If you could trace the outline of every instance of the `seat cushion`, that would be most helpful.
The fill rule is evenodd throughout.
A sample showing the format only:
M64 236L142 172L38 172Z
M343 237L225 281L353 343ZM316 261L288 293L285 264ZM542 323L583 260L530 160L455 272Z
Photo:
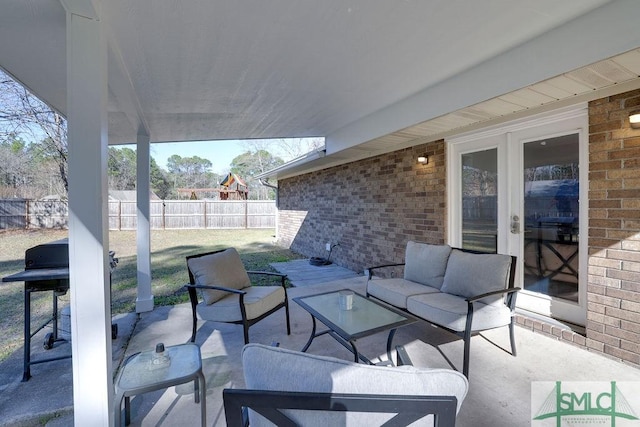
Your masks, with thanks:
M511 262L511 257L507 255L495 254L483 254L467 253L454 248L449 258L443 284L441 288L443 292L468 298L496 290L504 290L508 287ZM486 298L483 302L489 304L499 304L505 299L499 295L494 297Z
M194 278L194 284L201 285L218 286L235 289L242 289L251 286L251 282L238 253L234 248L230 248L223 251L206 255L199 257L189 258L187 262L189 268ZM229 295L229 293L223 291L206 289L201 291L205 304L211 304Z
M464 298L440 292L438 293L424 294L412 296L407 299L407 310L411 313L431 322L445 327L454 331L460 332L465 330L468 305ZM488 305L477 301L474 305L474 312L472 326L472 331L479 331L507 325L511 323L511 313L508 307L504 304L494 305Z
M443 283L448 260L452 249L449 245L434 245L409 241L406 245L404 278L408 280L440 289Z
M406 302L408 297L414 295L424 293L439 292L438 289L425 285L400 278L391 278L389 279L373 279L368 281L367 286L367 292L371 295L394 306L401 308L406 309Z
M243 349L242 358L246 387L250 389L304 392L322 392L399 395L431 395L456 396L458 400L458 411L466 395L468 387L467 379L459 372L448 369L423 369L410 366L396 367L388 367L359 364L330 357L320 356L258 344L247 344ZM285 411L293 417L299 425L323 427L337 425L380 425L384 422L373 417L389 417L385 414L334 413L315 411ZM250 426L274 425L251 411ZM426 417L427 425L433 425L432 417Z
M280 286L254 286L242 289L246 293L244 300L247 319L254 319L283 303L285 299L285 290ZM210 321L229 322L234 322L241 321L242 317L239 304L239 295L226 293L227 296L211 304L202 303L197 305L197 312L201 319Z

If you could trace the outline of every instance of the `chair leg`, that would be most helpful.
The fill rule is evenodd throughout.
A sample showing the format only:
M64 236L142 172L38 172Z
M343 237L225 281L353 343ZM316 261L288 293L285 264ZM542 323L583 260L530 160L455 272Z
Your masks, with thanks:
M191 339L189 340L193 343L195 342L197 329L197 320L194 316L193 322Z
M249 342L249 327L247 323L246 322L243 324L244 342L246 344L250 343Z
M192 311L192 333L190 341L193 343L195 342L197 329L197 309L196 309L198 302L196 290L192 287L188 287L188 289Z
M470 348L470 344L471 332L469 327L464 334L464 345L463 368L463 374L468 380L469 376L469 370Z
M513 316L509 325L510 337L511 348L512 352L512 356L516 357L517 353L516 351L515 334L515 322Z
M126 396L124 400L125 400L125 426L131 425L130 424L130 397L128 396Z
M291 335L290 318L289 311L289 307L288 302L289 301L285 302L286 321L287 327L287 335Z

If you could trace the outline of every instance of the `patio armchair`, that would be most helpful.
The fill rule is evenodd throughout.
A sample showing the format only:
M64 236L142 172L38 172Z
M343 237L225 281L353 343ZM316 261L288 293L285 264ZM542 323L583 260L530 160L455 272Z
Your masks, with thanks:
M203 320L236 324L242 324L245 344L249 343L249 327L282 308L285 308L287 334L290 335L290 325L288 299L285 284L286 275L278 273L259 271L247 271L244 266L236 249L230 248L222 250L195 255L186 257L190 283L186 286L188 290L192 309L193 323L191 342L195 342L198 316ZM279 285L271 286L252 286L249 274L267 276L280 281Z
M356 363L331 357L321 356L259 344L248 344L242 350L242 359L246 389L223 389L223 397L227 427L253 426L292 426L303 425L307 427L378 425L393 426L416 425L439 426L454 426L457 413L468 391L468 381L461 373L450 369L428 369L409 366L379 366Z

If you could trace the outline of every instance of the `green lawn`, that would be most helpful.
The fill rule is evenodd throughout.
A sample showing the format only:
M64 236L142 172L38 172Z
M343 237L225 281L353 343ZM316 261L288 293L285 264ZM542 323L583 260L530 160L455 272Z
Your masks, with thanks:
M152 288L156 305L169 305L189 301L183 285L188 282L185 256L234 246L240 253L247 270L259 270L274 271L268 264L300 258L300 255L274 245L274 229L261 230L152 230L151 237ZM119 262L112 276L112 314L135 311L136 293L136 234L132 231L111 231L109 235L109 249L115 251ZM0 362L23 345L22 333L24 312L23 301L23 282L0 283ZM0 278L24 270L24 250L36 245L67 237L67 230L20 230L16 231L0 231ZM35 328L44 322L51 313L51 293L47 292L32 293L32 327ZM59 299L61 307L68 303L69 293Z

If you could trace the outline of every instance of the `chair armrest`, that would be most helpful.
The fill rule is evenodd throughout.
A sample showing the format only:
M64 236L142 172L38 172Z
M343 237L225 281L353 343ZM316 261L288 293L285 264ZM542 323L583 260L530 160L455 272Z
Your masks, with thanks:
M403 266L406 264L404 263L395 263L393 264L388 264L369 267L365 269L364 270L364 275L368 277L366 278L369 280L374 276L373 271L377 269L379 269L391 267L396 267Z
M218 290L236 294L242 295L246 294L246 291L218 286L204 285L187 284L185 287L193 289L207 289Z
M472 303L476 301L490 296L504 294L509 294L517 292L521 290L522 289L517 287L515 288L510 288L499 290L489 292L475 296L467 298L466 299L467 303Z
M273 272L259 271L247 271L248 274L254 274L258 275L275 277L279 277L281 282L281 287L286 288L285 284L286 278L287 280L287 275L285 274Z
M258 274L274 276L281 277L285 277L286 279L286 274L278 273L274 272L260 271L247 271L248 274Z

